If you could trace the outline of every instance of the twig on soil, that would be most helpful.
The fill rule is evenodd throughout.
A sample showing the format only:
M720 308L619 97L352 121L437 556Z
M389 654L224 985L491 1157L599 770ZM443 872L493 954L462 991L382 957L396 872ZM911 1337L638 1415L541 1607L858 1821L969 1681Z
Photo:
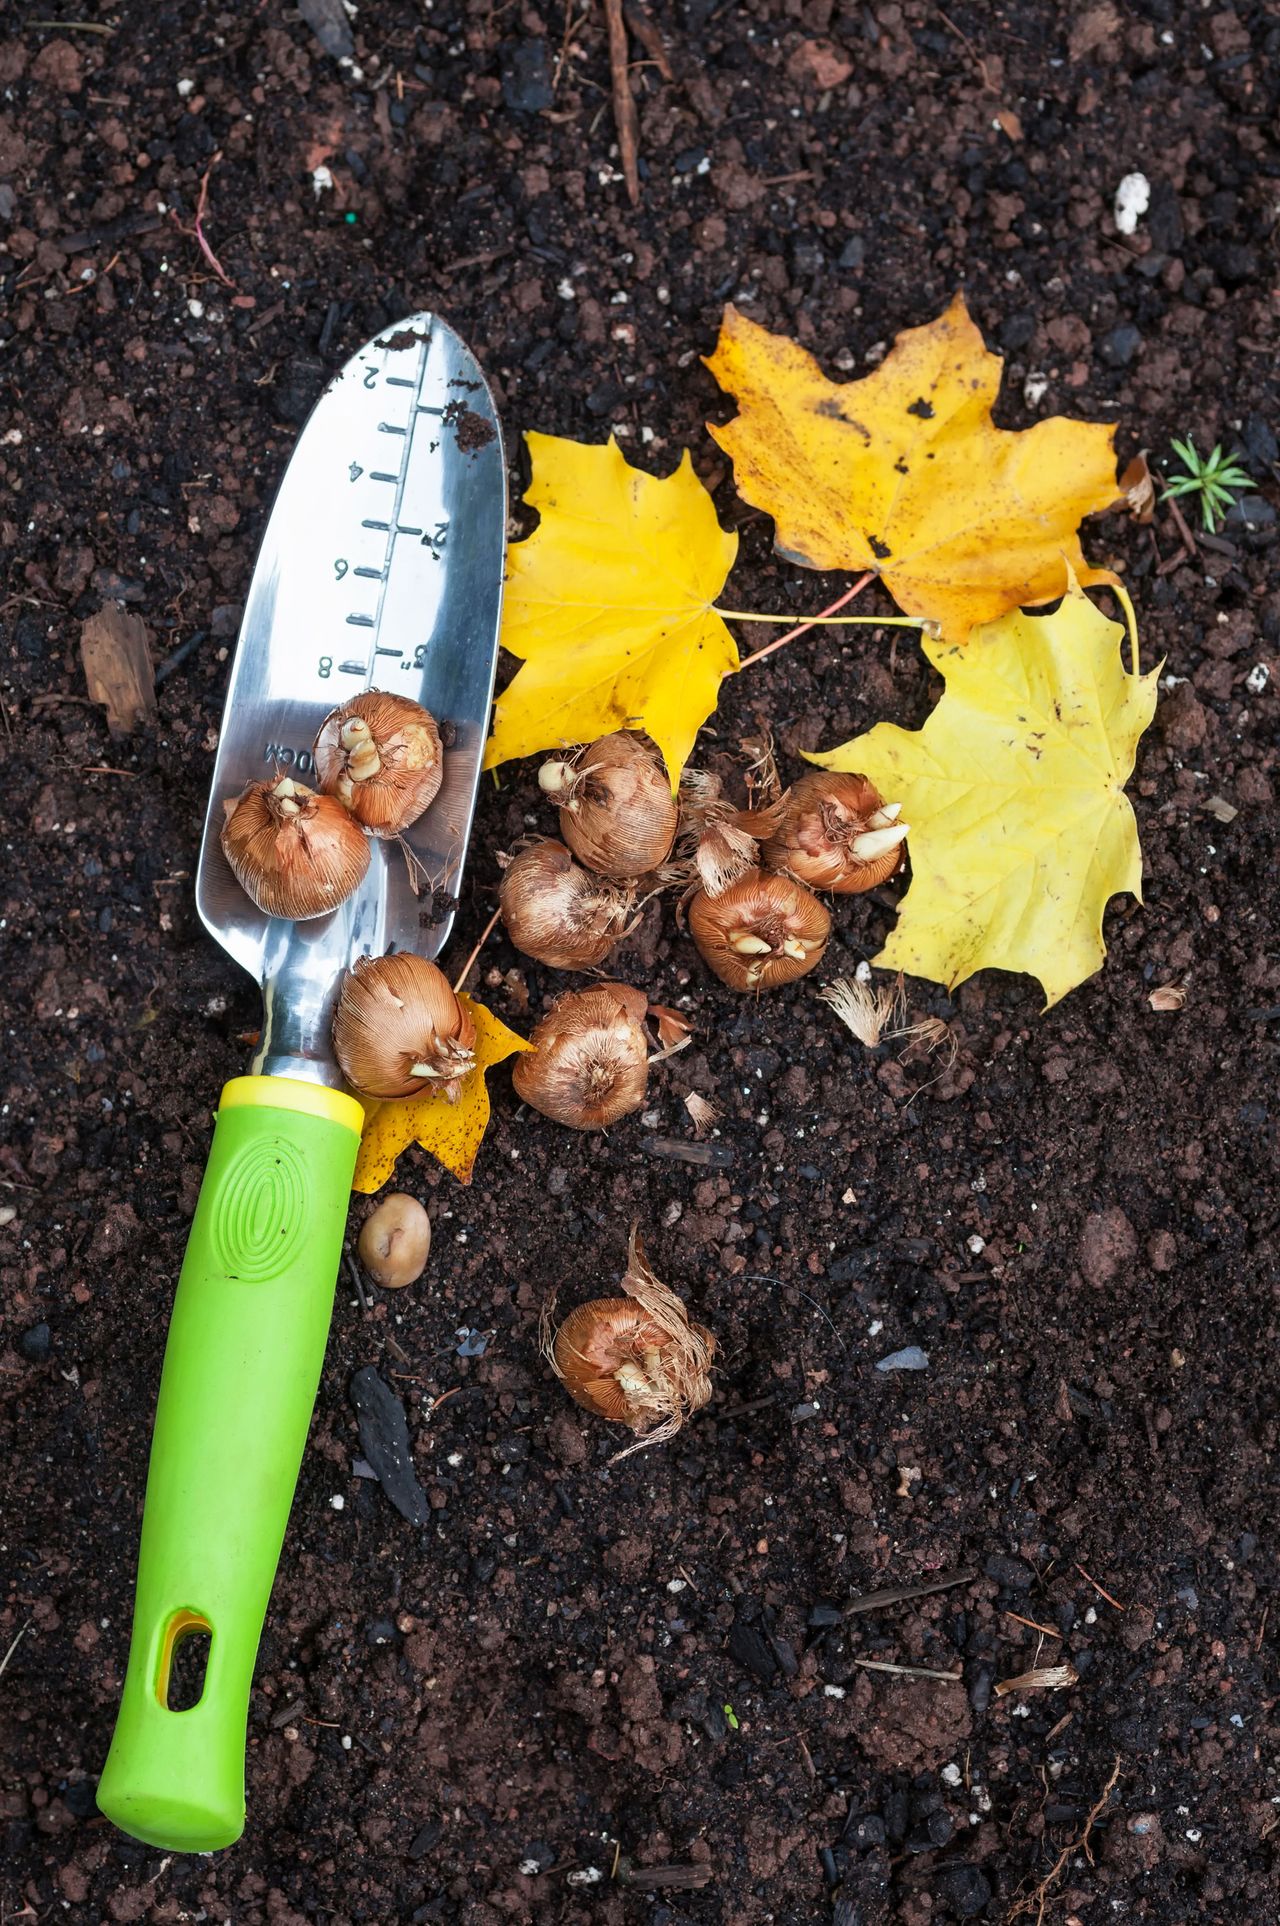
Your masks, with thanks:
M659 29L636 0L625 0L624 15L627 26L636 39L640 41L662 78L670 83L674 78L674 73Z
M1163 498L1177 527L1188 557L1194 557L1198 544L1197 537L1188 524L1180 509L1176 498L1167 496Z
M1009 1610L1003 1615L1042 1634L1060 1641L1062 1635L1055 1629L1026 1617L1014 1611Z
M783 647L825 619L835 614L857 596L876 576L875 571L867 571L848 589L817 616L807 619L786 633L744 659L739 664L740 669L760 661Z
M1074 1568L1113 1608L1123 1613L1127 1608L1111 1594L1088 1573L1082 1565L1076 1562Z
M219 149L213 156L209 166L202 177L193 225L191 229L184 228L175 213L172 217L180 232L193 234L202 254L220 281L229 288L234 289L237 285L226 273L203 232L203 219L207 211L209 182L212 172L223 156Z
M370 1302L364 1289L358 1266L349 1249L345 1249L343 1255L359 1300L363 1314L367 1315L371 1307Z
M861 1658L855 1658L854 1663L861 1668L887 1674L920 1678L963 1684L963 1673L945 1671Z
M1074 1854L1082 1849L1090 1865L1094 1863L1090 1840L1093 1827L1104 1809L1117 1782L1121 1764L1121 1755L1116 1755L1112 1771L1097 1801L1088 1814L1081 1834L1061 1850L1053 1867L1033 1893L1018 1902L1007 1916L1006 1926L1020 1918L1030 1916L1034 1907L1036 1926L1042 1926L1050 1894Z
M8 1666L22 1639L29 1628L30 1621L26 1621L14 1637L0 1662L0 1675L1 1677Z
M613 104L622 170L630 203L634 207L639 204L640 192L638 169L638 118L634 98L631 92L628 65L627 31L623 13L623 0L604 0L608 29Z
M976 1568L964 1568L918 1585L888 1588L861 1595L848 1603L844 1608L846 1617L913 1600L972 1582L978 1575Z
M676 1863L661 1866L637 1867L618 1854L611 1876L618 1884L638 1891L679 1890L700 1890L713 1882L715 1877L713 1868L704 1862Z
M495 909L462 968L456 978L453 986L455 995L462 991L467 976L475 963L484 944L498 922L501 912L501 906Z
M940 6L936 10L939 17L962 43L977 67L984 91L994 93L999 92L993 85L985 62L963 30L953 22Z
M76 32L82 31L106 37L112 37L117 30L115 26L89 21L75 21L52 19L33 19L26 24L32 29L56 29L61 32L71 31Z

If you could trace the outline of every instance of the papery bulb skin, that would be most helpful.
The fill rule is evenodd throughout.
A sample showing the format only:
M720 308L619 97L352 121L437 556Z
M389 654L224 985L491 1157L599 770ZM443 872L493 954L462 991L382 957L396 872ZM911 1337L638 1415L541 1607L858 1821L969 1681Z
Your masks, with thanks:
M312 753L321 790L336 797L365 828L379 838L399 835L423 814L439 791L443 777L443 751L438 727L427 709L406 697L371 689L329 713L316 738Z
M648 1003L643 991L612 983L564 994L529 1037L534 1049L517 1057L511 1076L518 1097L551 1120L578 1130L604 1129L642 1107L648 1075L648 1045L643 1026Z
M249 783L236 801L226 803L220 843L233 874L258 909L269 916L301 921L327 914L354 892L367 872L371 855L365 835L339 802L287 777Z
M781 822L763 846L763 860L769 867L790 874L810 887L847 895L865 892L890 878L902 864L909 825L900 821L900 804L885 804L873 784L863 775L842 772L812 771L799 778L786 794Z
M461 1079L474 1067L475 1029L471 1015L437 965L412 953L399 952L379 958L359 958L342 981L333 1027L334 1052L347 1081L357 1093L382 1100L410 1097L439 1086L455 1098Z
M735 990L756 991L774 988L805 975L819 963L830 935L831 919L824 905L804 885L781 873L758 869L749 871L716 897L699 890L691 900L688 912L689 928L701 955L718 977Z
M631 881L661 866L671 851L677 827L677 806L660 754L647 735L618 730L594 742L573 757L544 764L538 779L543 790L560 804L560 836L574 855L591 871L616 881Z
M516 855L503 874L499 895L503 922L515 947L542 964L566 970L586 970L601 964L627 930L635 893L583 870L561 843L546 839L532 843Z

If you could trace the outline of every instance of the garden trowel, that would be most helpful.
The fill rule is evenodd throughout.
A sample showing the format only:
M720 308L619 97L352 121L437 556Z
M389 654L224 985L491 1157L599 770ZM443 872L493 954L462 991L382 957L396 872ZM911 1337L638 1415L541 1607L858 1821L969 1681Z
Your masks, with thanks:
M435 958L449 934L472 819L496 666L506 518L505 467L495 408L475 361L447 325L423 312L367 343L331 381L303 430L275 501L248 594L227 699L199 862L196 901L208 932L263 985L264 1025L251 1072L225 1085L173 1308L156 1415L142 1526L132 1638L121 1708L97 1796L102 1811L128 1834L171 1851L206 1851L230 1845L245 1827L245 1749L251 1677L322 1367L363 1112L345 1088L331 1051L330 1027L340 979L355 958L402 948ZM431 710L445 746L443 787L402 840L371 840L371 865L359 890L328 916L296 924L263 916L235 882L219 845L225 807L249 781L285 771L308 783L314 736L329 709L372 687L408 695Z

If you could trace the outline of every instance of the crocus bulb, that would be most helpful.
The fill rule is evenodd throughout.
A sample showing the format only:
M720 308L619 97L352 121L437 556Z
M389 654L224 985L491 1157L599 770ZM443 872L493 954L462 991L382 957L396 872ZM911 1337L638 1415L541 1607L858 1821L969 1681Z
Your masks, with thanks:
M639 1441L616 1455L617 1459L670 1438L711 1397L710 1369L716 1341L707 1328L691 1322L683 1302L651 1271L634 1227L630 1237L628 1270L621 1281L621 1296L595 1300L574 1309L552 1333L550 1313L544 1321L544 1348L553 1369L575 1401L596 1415L631 1428Z
M461 1080L474 1066L475 1031L472 1018L441 970L433 963L406 951L378 958L359 958L343 979L333 1026L334 1053L350 1086L361 1094L380 1099L404 1098L441 1086L454 1101Z
M643 1027L648 1002L643 992L625 985L611 983L565 993L535 1028L530 1039L534 1049L518 1057L511 1073L517 1096L553 1121L581 1130L605 1128L641 1107L645 1095L648 1071L648 1046Z
M257 907L267 915L298 921L320 916L332 910L357 888L369 867L370 851L364 834L337 800L315 792L287 776L249 783L236 801L226 803L220 843L235 877Z
M532 842L516 855L504 872L499 893L502 918L515 947L538 962L560 969L585 970L601 963L627 929L635 892L594 876L576 864L567 848L553 840Z
M677 807L661 757L648 736L624 730L607 734L573 756L546 762L539 771L539 787L560 805L560 835L576 857L595 873L625 882L657 868L668 856L676 833Z
M773 868L786 871L811 887L842 893L861 893L890 878L901 864L909 825L900 821L901 804L886 804L866 777L853 773L814 771L801 776L784 797L781 822L764 845L764 861Z
M437 725L426 708L406 697L370 689L330 713L321 726L312 752L321 789L337 797L358 821L378 837L394 837L420 817L440 790L443 774L442 745Z
M763 990L787 983L807 973L820 961L832 927L827 909L807 888L783 873L753 869L715 897L698 890L688 908L689 927L699 951L712 970L731 987L740 990Z

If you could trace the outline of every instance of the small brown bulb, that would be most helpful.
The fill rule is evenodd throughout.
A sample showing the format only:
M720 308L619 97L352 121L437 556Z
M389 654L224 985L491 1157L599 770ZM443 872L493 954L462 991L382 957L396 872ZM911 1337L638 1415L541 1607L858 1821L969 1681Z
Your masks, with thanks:
M901 804L885 804L874 786L862 775L840 772L813 771L799 778L786 795L781 823L763 847L764 860L773 868L786 871L811 887L842 893L859 893L877 886L895 873L902 861L909 826L899 820Z
M334 796L376 837L395 837L419 818L436 796L443 778L442 744L436 722L425 708L408 698L371 689L332 711L322 724L312 754L321 788Z
M552 1334L549 1314L544 1325L544 1349L553 1369L575 1401L598 1416L631 1428L639 1442L616 1455L617 1459L670 1438L711 1397L710 1369L716 1342L710 1330L691 1322L683 1302L651 1271L634 1228L631 1234L628 1271L620 1283L623 1296L591 1301L572 1311Z
M670 853L677 828L677 805L658 749L646 735L619 730L597 740L574 757L546 762L539 771L539 787L560 804L560 836L578 859L596 873L619 881L631 880L659 867Z
M357 1249L361 1264L373 1282L385 1288L401 1289L417 1280L425 1268L431 1244L431 1226L427 1211L418 1200L404 1193L391 1193L380 1202L365 1222L359 1234Z
M475 1031L471 1016L438 966L412 953L400 952L382 958L359 958L343 980L333 1026L333 1044L338 1063L353 1090L378 1099L404 1098L442 1085L451 1099L456 1099L460 1081L474 1066Z
M234 876L259 910L270 916L300 921L326 914L352 894L367 872L371 855L366 837L337 800L317 793L286 776L249 783L235 802L227 802L220 843Z
M739 990L765 990L806 975L820 960L830 935L831 919L825 907L808 889L787 875L755 868L714 898L699 890L690 903L688 917L692 935L703 958L722 981Z
M635 894L582 869L562 844L550 840L534 842L517 854L503 874L499 895L503 921L515 947L538 962L557 968L582 971L600 964L627 929Z
M538 1023L531 1036L532 1051L517 1058L511 1074L518 1097L552 1120L578 1130L603 1129L642 1107L647 1084L648 1046L643 1027L648 1002L643 992L622 984L605 984L595 988L568 992L560 997L551 1012Z

